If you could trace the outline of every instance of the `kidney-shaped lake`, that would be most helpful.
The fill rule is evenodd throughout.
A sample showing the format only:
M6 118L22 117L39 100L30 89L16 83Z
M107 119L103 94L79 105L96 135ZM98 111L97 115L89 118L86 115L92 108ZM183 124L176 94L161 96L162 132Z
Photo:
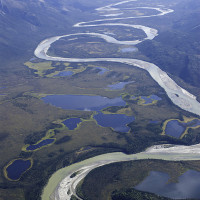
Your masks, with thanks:
M20 159L16 159L18 160L15 160L9 165L7 167L5 170L6 170L6 174L8 178L8 179L13 180L15 181L20 179L23 173L27 171L31 166L32 164L30 159L26 160Z

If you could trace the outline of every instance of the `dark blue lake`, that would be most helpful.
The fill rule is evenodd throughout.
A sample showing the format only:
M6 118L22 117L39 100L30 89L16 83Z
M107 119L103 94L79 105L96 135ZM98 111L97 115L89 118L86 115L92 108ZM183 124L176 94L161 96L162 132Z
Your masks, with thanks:
M199 119L195 119L191 121L186 123L184 122L180 122L177 120L172 120L167 123L165 131L165 134L168 135L178 138L180 138L180 137L188 127L192 127L194 128L200 126L200 121Z
M186 130L186 126L185 128L178 120L171 120L173 121L169 121L166 126L165 130L165 134L168 135L178 138L180 138L180 137L184 132Z
M12 180L16 180L20 179L21 175L27 170L31 167L31 161L29 160L25 160L20 159L16 160L10 165L6 168L8 178Z
M124 100L120 97L110 99L106 97L99 96L79 95L48 95L48 96L41 98L45 103L48 103L58 107L60 107L64 109L76 110L93 111L98 111L104 108L112 106L125 106L126 104Z
M128 116L121 114L104 114L100 112L96 115L94 115L94 118L100 126L106 127L110 127L114 129L116 131L123 132L127 132L131 129L126 125L134 121L136 119L132 116Z
M66 76L70 76L74 74L74 72L72 71L64 71L60 72L56 75L53 76L61 76L59 77Z
M163 172L151 171L148 177L147 177L138 185L134 188L143 191L151 192L159 195L174 199L183 199L190 198L199 199L200 195L200 172L198 172L193 170L189 170L179 177L178 183L167 183L169 179L169 175Z
M130 81L128 82L120 82L115 84L109 85L108 85L106 89L114 90L118 90L123 89L126 85L131 83L135 81Z
M26 150L31 151L38 149L49 144L53 143L55 140L56 139L47 139L43 140L37 144L31 145L26 148Z
M78 124L82 121L80 118L68 118L70 119L66 119L66 120L62 122L65 126L67 126L69 130L75 130L73 129L77 128Z

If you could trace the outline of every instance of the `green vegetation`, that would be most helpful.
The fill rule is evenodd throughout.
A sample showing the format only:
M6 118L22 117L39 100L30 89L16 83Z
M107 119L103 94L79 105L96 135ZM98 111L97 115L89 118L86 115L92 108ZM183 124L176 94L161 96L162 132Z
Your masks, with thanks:
M28 62L24 63L24 64L31 69L33 69L35 74L40 75L38 76L43 76L45 71L50 70L48 69L52 69L55 67L52 67L52 62L43 62L37 63Z
M177 144L187 144L187 141L182 141L166 136L161 135L162 122L170 118L179 118L179 116L187 115L189 117L195 117L187 113L174 106L168 99L165 94L160 94L162 100L155 105L143 107L137 104L137 101L131 99L132 95L136 96L156 94L163 90L153 81L145 71L122 64L111 63L113 64L103 63L99 63L95 66L107 68L109 71L100 77L94 68L86 64L77 64L77 68L87 68L82 72L78 73L69 78L46 78L34 77L31 83L33 85L24 92L25 88L20 85L15 87L16 94L11 96L12 88L8 90L9 95L6 101L0 104L0 109L9 117L10 121L4 119L0 122L7 125L2 127L2 134L9 131L9 135L6 137L7 143L14 145L13 149L3 148L1 153L2 163L2 169L9 161L18 156L25 158L32 157L34 161L32 168L26 173L22 177L19 182L14 182L17 189L21 184L25 189L25 198L32 200L39 198L42 188L52 173L61 167L66 166L78 161L103 153L115 151L122 151L128 153L133 153L141 151L154 144L168 143ZM122 95L127 104L125 107L110 107L103 110L103 112L131 115L135 116L136 120L128 126L131 127L130 133L123 134L114 132L111 129L98 126L92 118L93 112L63 110L44 103L39 99L47 94L83 94L100 95L112 98ZM122 81L125 76L129 76L135 83L127 86L123 94L118 91L105 91L105 87L110 84L117 81ZM22 151L21 148L25 145L35 144L45 139L54 137L56 139L55 143L33 152ZM82 123L80 123L78 128L72 131L67 130L61 121L74 117L82 118ZM0 186L7 184L7 188L11 189L13 183L6 182L2 176L0 181ZM155 124L150 124L149 120L157 120L161 123ZM194 143L197 141L194 139L188 143ZM21 134L22 139L17 136ZM59 62L57 66L62 65ZM90 146L90 149L84 148ZM33 185L36 185L32 191ZM51 65L55 66L55 63ZM54 73L49 71L48 73Z
M71 137L69 136L65 136L61 138L54 143L57 145L64 143L65 143L71 140Z
M3 199L10 199L21 200L25 200L24 192L22 188L13 188L15 187L8 189L10 188L5 187L4 188L0 188L0 198Z
M114 191L111 196L112 200L145 200L143 199L148 200L169 200L169 198L163 197L147 192L143 192L136 190L132 188L131 189L127 189L118 191Z
M200 58L199 55L199 41L197 40L199 33L199 29L195 28L197 26L199 19L198 15L200 6L199 2L193 1L182 1L175 5L174 6L175 12L164 19L160 20L158 18L154 21L160 29L159 30L159 34L154 40L150 41L146 41L137 45L141 53L145 55L147 60L157 65L163 70L168 72L178 84L186 88L194 94L199 95L199 87L200 81L198 77L200 72L199 69ZM193 85L194 87L189 86L186 83ZM184 13L184 17L183 17L181 13ZM187 11L185 10L187 7Z
M17 2L11 4L4 1L0 8L1 17L0 23L1 27L6 27L1 32L0 51L1 64L0 69L0 143L1 147L0 156L1 160L0 165L1 172L0 179L0 199L33 200L39 199L43 187L52 173L63 167L90 157L108 152L121 151L128 153L139 152L152 145L165 143L189 145L199 143L200 139L199 129L189 129L187 134L183 136L182 140L169 137L165 135L161 135L164 122L169 119L178 119L182 121L183 116L190 118L197 117L174 106L164 92L146 71L125 64L106 62L83 63L50 62L35 58L33 52L38 43L44 39L52 36L78 32L83 32L82 28L72 28L73 24L81 20L88 21L96 18L95 8L105 6L105 2L98 0L94 1L84 0L70 0L45 1L45 5L40 1L34 1L26 0L19 6ZM150 7L157 5L161 5L173 8L176 12L164 17L148 19L147 26L159 29L159 36L152 41L147 41L137 45L138 51L122 53L120 49L131 47L127 45L121 45L109 44L98 38L87 37L83 36L78 39L69 41L65 38L53 44L48 53L52 55L83 58L88 57L109 57L134 58L148 61L156 64L168 73L181 86L200 98L199 79L199 28L193 28L199 24L198 10L200 2L193 0L175 0L163 1L157 0L153 3L145 2ZM121 134L113 131L109 128L99 127L92 118L93 112L64 110L44 103L40 98L47 94L80 94L99 95L111 98L122 96L127 103L126 107L109 107L102 111L106 113L126 114L135 116L135 121L128 125L131 129L130 133ZM113 26L89 27L84 31L115 34L115 39L122 40L140 39L146 36L141 30L124 27ZM5 166L16 158L34 160L32 168L22 175L19 181L10 181L5 178L3 171ZM163 100L149 106L139 106L138 100L130 97L148 96L155 93ZM27 146L35 144L47 138L55 138L55 142L50 146L31 152L26 151ZM105 88L112 83L125 81L134 81L134 84L127 85L122 95L120 91L106 91ZM72 131L66 129L61 121L73 117L84 119L78 128ZM155 11L142 9L131 11L135 16L150 14L154 14ZM75 73L71 76L65 77L54 76L64 71L71 71ZM107 68L107 72L101 75L96 67ZM143 163L138 167L142 170L147 164ZM157 120L158 124L150 124L151 120ZM140 1L134 2L134 6L140 6ZM198 168L199 163L194 162L192 166ZM116 187L119 195L121 188ZM126 23L133 23L130 18ZM154 166L150 169L160 169ZM118 174L122 170L119 166ZM139 195L145 195L134 191ZM163 166L159 161L158 165ZM148 170L143 173L147 174Z
M41 149L42 148L47 147L55 143L56 139L57 138L53 138L57 132L59 132L65 130L65 128L64 124L60 123L60 121L58 120L54 122L53 122L50 129L48 131L40 133L34 133L26 137L24 142L26 145L22 147L22 151L28 152L31 151L37 151ZM41 147L34 150L28 150L27 148L31 145L36 145L40 143L44 140L46 140L47 139L55 139L53 140L55 141L50 144L42 146ZM57 141L56 145L57 144L62 143L61 141L66 141L67 138L64 138L64 139ZM44 134L46 136L43 136ZM42 135L43 137L41 138Z
M147 106L156 104L158 101L156 100L154 100L150 103L146 103L146 101L140 97L139 96L138 105ZM149 96L146 98L150 98L150 96Z
M103 113L106 114L126 114L128 116L132 116L133 114L133 113L130 107L128 106L122 107L124 106L111 106L113 107L109 107L102 110Z
M29 68L29 69L33 70L33 73L37 76L42 77L46 77L50 78L54 77L60 73L58 72L68 71L72 71L74 75L78 73L83 72L86 68L82 66L70 65L70 63L66 63L52 62L31 62L29 61L23 64Z
M168 183L177 182L178 178L189 169L200 171L200 161L190 161L180 162L157 160L138 160L136 161L131 161L115 163L107 165L97 168L93 170L85 177L84 181L81 186L81 191L84 197L83 199L90 200L110 199L115 200L126 200L149 199L161 199L165 200L169 199L151 193L138 191L132 188L137 185L147 177L150 172L153 171L163 172L169 174L170 178Z

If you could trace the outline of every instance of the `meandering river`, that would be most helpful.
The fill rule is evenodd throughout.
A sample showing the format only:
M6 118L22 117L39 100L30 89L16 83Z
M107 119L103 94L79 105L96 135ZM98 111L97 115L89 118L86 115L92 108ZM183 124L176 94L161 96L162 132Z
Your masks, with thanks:
M96 11L106 18L92 21L76 23L73 27L81 27L114 26L128 27L143 30L147 37L141 40L127 41L120 41L115 38L105 34L95 33L92 32L88 33L78 33L52 37L45 40L40 43L35 50L35 56L41 59L53 61L76 62L78 63L83 62L115 62L122 63L143 69L149 72L150 76L164 89L166 93L173 103L182 109L198 115L200 115L200 103L197 101L195 96L179 86L163 71L157 66L152 63L136 59L124 58L66 58L49 56L48 51L53 43L62 38L73 36L77 37L83 35L90 37L91 36L104 39L108 43L127 45L135 45L147 40L152 40L158 35L158 31L156 29L141 25L135 25L123 23L110 23L117 20L124 20L138 18L142 18L157 17L168 14L173 12L173 10L169 9L149 7L142 7L132 8L133 9L153 9L158 14L137 16L123 17L127 10L131 11L131 8L121 8L120 10L120 6L136 0L127 0L112 4L96 9ZM164 145L151 147L147 151L132 155L126 155L122 153L114 153L101 155L72 165L62 169L54 173L45 187L42 196L42 200L50 200L48 199L63 200L65 199L70 200L72 194L76 196L75 188L80 181L93 169L99 166L115 162L131 160L145 159L150 158L154 159L177 160L191 160L200 159L200 144L187 147L181 146L168 146ZM78 172L75 177L70 176L75 172ZM115 18L108 18L113 17Z

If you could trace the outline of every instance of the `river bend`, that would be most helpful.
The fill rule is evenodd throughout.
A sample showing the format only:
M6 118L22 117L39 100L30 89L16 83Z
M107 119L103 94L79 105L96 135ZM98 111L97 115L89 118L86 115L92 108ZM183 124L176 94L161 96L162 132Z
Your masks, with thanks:
M120 6L137 0L127 0L95 9L105 18L86 22L81 22L74 25L74 27L82 27L117 26L134 28L142 30L146 35L146 37L140 40L128 41L120 41L113 37L105 34L95 33L92 32L88 33L82 33L70 34L48 38L40 43L35 50L35 56L41 59L52 61L75 62L79 63L82 62L116 62L125 64L140 68L147 71L150 75L164 90L173 103L182 109L200 116L200 103L197 101L195 96L179 86L163 71L157 66L152 63L136 59L124 58L71 58L55 57L48 55L48 51L52 44L58 40L65 37L85 35L89 37L91 36L104 39L106 42L115 44L128 45L135 45L147 40L152 40L158 35L158 31L156 29L141 25L135 25L124 23L113 23L117 20L124 20L140 18L159 17L173 12L173 10L158 7L140 7L130 8L122 7ZM48 199L63 200L65 199L70 200L72 194L76 196L75 190L78 183L93 169L100 166L114 162L143 159L151 158L152 159L179 160L191 160L200 159L200 144L191 146L163 145L155 146L151 147L144 152L132 155L126 155L122 153L113 153L101 155L72 165L62 169L54 173L45 187L42 196L42 200L50 200ZM155 10L157 14L150 15L123 17L127 10L133 9L148 9ZM75 171L77 175L74 177L70 177Z

